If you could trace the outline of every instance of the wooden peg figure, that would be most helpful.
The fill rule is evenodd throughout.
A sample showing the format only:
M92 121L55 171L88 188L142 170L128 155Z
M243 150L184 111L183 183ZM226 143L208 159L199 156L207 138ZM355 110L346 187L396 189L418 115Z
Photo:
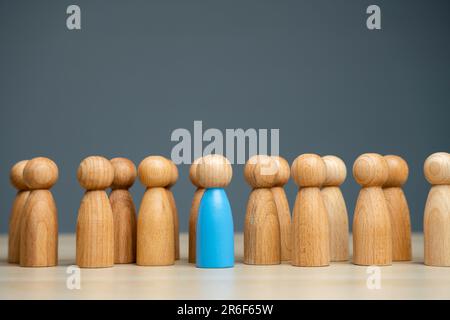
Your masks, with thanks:
M136 167L133 162L125 158L115 158L110 160L114 170L114 178L111 186L112 190L109 197L113 214L114 226L114 263L118 264L133 263L136 261L136 235L137 231L136 220L136 211L132 196L128 189L132 187L137 176L137 172Z
M192 201L189 218L189 250L188 259L189 263L196 263L196 232L198 213L200 202L203 195L206 190L200 186L196 175L196 171L197 167L201 160L201 157L194 161L190 167L189 176L191 183L197 188L194 194Z
M138 217L137 236L137 264L144 266L156 266L173 265L175 261L175 245L174 224L172 208L165 188L173 181L173 168L169 159L159 156L149 156L142 161L138 168L138 174L141 182L147 189L143 197L140 208Z
M57 182L58 176L58 167L52 160L42 157L38 157L27 162L23 171L23 177L26 184L31 191L23 210L20 229L20 266L27 267L48 267L57 265L58 257L58 229L57 208L52 193L48 190Z
M277 169L277 173L275 177L275 186L271 188L277 209L278 218L280 227L281 249L281 261L289 261L291 257L292 235L291 214L288 200L283 186L289 181L290 175L290 167L288 162L283 158L279 156L272 156L275 162L274 163Z
M91 156L84 159L80 164L77 173L77 177L80 184L86 191L82 199L78 212L76 236L76 264L82 268L93 268L112 267L114 263L114 219L111 205L105 190L110 187L114 180L114 167L108 159L100 156Z
M303 154L296 158L291 167L291 175L294 181L299 187L293 211L292 229L293 237L291 263L295 266L311 267L316 266L327 266L330 262L330 237L328 216L320 190L320 188L326 178L326 167L324 162L321 157L315 154Z
M166 188L168 200L169 200L173 217L174 227L174 234L175 256L175 260L180 260L179 235L179 221L178 212L175 199L171 187L177 182L178 178L178 171L177 167L173 161L169 160L171 167L171 180L169 184Z
M22 218L24 206L29 196L30 192L24 180L23 172L28 160L24 160L17 163L11 168L10 175L10 182L17 190L17 192L12 207L9 222L8 252L8 262L18 264L20 260L20 225Z
M353 175L357 183L362 186L356 203L353 224L353 263L359 265L391 265L392 261L392 232L390 215L382 188L388 178L389 169L386 161L381 155L374 153L367 153L358 157L354 163L353 168Z
M326 167L326 178L321 190L321 192L328 215L330 231L330 261L345 261L349 259L349 232L348 215L345 201L340 188L340 185L345 181L347 172L345 164L339 157L329 155L322 157Z
M265 155L257 155L250 158L247 162L244 169L244 175L248 184L253 188L250 195L247 205L244 230L244 263L261 265L280 264L281 260L281 244L280 227L276 203L271 189L276 185L275 181L278 170L275 159Z
M427 180L432 186L429 192L425 207L424 218L424 264L431 266L441 266L450 267L450 154L445 152L439 152L431 155L427 158L424 164L424 173Z
M408 261L412 259L411 236L410 213L406 198L402 189L402 187L408 178L409 171L408 166L405 160L398 156L392 155L383 156L386 161L388 166L388 178L383 187L384 196L385 196L390 215L393 241L392 246L393 252L392 261Z

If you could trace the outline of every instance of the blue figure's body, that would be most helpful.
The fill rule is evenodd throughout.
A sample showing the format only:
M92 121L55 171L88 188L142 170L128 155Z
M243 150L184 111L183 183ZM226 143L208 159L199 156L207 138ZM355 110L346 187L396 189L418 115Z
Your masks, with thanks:
M234 266L234 233L232 211L226 194L224 188L208 188L205 191L200 203L196 232L196 263L198 268L226 268Z

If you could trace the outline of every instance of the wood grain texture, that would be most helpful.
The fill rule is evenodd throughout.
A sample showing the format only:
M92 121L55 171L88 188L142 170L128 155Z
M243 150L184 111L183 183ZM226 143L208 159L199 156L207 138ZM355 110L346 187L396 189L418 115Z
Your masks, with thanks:
M173 217L174 231L174 238L175 256L175 260L179 260L180 256L179 239L179 219L178 212L175 199L172 191L168 188L166 188L167 196L168 200L170 204L171 212Z
M168 201L166 189L161 187L148 188L143 197L140 208L138 217L137 236L137 264L143 266L156 266L173 265L175 261L174 226L173 217L169 200Z
M295 266L309 267L318 266L327 266L330 262L330 237L328 215L319 188L311 187L300 188L296 198L293 211L293 228L292 232L293 240L291 264Z
M58 262L58 231L57 210L55 202L51 193L49 190L33 190L30 194L24 206L20 232L20 265L24 267L45 267L56 266Z
M432 186L427 198L424 215L424 257L426 265L435 266L450 266L450 154L445 152L438 152L429 156L424 163L424 173L427 180Z
M277 211L279 224L280 228L281 254L281 261L289 261L291 258L292 236L292 232L291 217L290 209L287 197L285 191L283 187L272 187L271 190L275 203Z
M58 180L58 167L51 159L43 157L37 157L28 161L23 169L23 178L26 185L31 191L23 209L20 224L20 265L24 267L47 267L57 265L58 259L58 227L57 210L55 202L51 193L48 189L52 187Z
M339 187L345 181L347 172L345 164L341 159L335 156L330 155L322 157L326 167L326 177L321 192L328 215L329 220L330 238L330 255L331 261L346 261L349 257L349 233L348 214L344 198Z
M329 186L321 189L321 192L328 215L330 230L330 261L347 261L349 258L349 231L348 214L344 198L339 187L333 186Z
M273 195L269 188L257 188L252 191L248 201L244 229L244 263L261 265L278 264L281 262L281 245L280 228L278 218L277 209Z
M383 186L383 190L390 215L393 241L393 261L408 261L412 259L411 236L411 232L410 213L407 201L402 188L408 178L409 170L408 166L405 160L398 156L394 155L386 155L384 158L388 166L388 177Z
M125 189L114 189L110 194L109 198L113 215L114 225L114 263L118 264L127 263L134 263L136 260L136 235L137 231L136 214L136 210L131 193Z
M194 194L190 210L189 219L189 230L188 259L189 263L196 263L196 235L197 221L199 210L200 202L205 190L204 188L197 188Z
M76 264L82 268L93 268L112 267L114 263L114 220L111 205L105 190L87 191L84 195L78 213L76 236Z
M353 175L357 183L362 186L356 203L353 224L353 263L359 265L390 265L392 262L392 231L390 215L382 187L388 179L389 167L384 157L375 153L368 153L360 156L356 159L353 168Z
M330 236L328 214L320 191L320 187L324 182L326 178L326 164L320 156L313 154L304 154L297 157L294 161L291 168L291 176L296 184L300 187L294 205L292 223L292 247L291 264L295 266L302 266L306 267L319 266L327 266L330 262Z
M383 188L383 190L390 216L392 229L393 246L393 261L408 261L412 259L411 233L410 212L406 198L402 189L398 187L391 187L387 188Z
M431 266L450 266L450 185L436 185L431 188L426 203L424 217L424 264Z
M136 167L132 161L125 158L120 157L109 160L114 170L114 178L111 186L112 190L109 197L113 214L114 226L114 263L120 264L127 263L134 263L136 260L136 235L137 231L136 216L136 211L132 196L128 190L134 183L137 176L137 171Z
M359 265L391 265L392 261L392 235L391 222L389 213L383 191L380 187L368 187L362 189L359 194L356 204L353 225L353 263Z
M23 191L18 191L14 199L10 215L9 224L8 252L8 263L19 263L20 259L20 230L25 204L29 196L30 191L27 190Z

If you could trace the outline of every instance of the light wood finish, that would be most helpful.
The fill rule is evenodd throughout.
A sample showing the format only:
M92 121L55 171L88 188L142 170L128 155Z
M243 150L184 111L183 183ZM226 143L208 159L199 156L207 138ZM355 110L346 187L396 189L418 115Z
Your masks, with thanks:
M201 157L194 161L190 167L189 174L189 178L192 184L197 187L192 200L189 216L189 236L188 255L188 259L189 263L196 263L196 232L198 213L200 202L205 190L205 189L200 187L197 179L196 172L197 166L201 160Z
M348 214L345 201L339 186L345 181L347 172L345 164L341 159L335 156L325 156L321 158L325 161L327 175L321 191L321 192L328 215L330 232L330 261L345 261L349 259L349 254L348 241L349 233Z
M164 157L160 156L148 156L139 164L138 171L139 178L142 184L148 188L155 187L166 187L170 185L173 181L173 168L170 160Z
M281 262L281 247L280 228L278 218L276 205L271 190L267 188L258 188L252 190L248 202L244 230L244 263L249 264L263 265L278 264Z
M18 161L11 169L10 174L10 183L18 190L13 202L9 219L8 255L8 263L19 263L20 259L20 224L22 217L24 206L30 193L26 184L23 178L23 170L28 161L28 160Z
M143 266L155 266L172 265L175 261L173 217L166 190L160 187L153 187L146 190L141 203L138 219L137 248L137 264Z
M383 189L391 219L391 223L393 243L392 246L393 252L392 261L408 261L412 259L411 236L411 232L410 213L407 201L402 188L407 180L409 172L408 166L405 160L398 156L392 155L388 155L384 157L388 165L389 172L387 181L383 184Z
M57 210L55 202L51 193L48 189L52 187L56 182L58 178L58 169L55 163L48 158L38 157L27 162L23 170L23 177L25 183L31 191L27 200L24 206L20 224L20 266L27 267L47 267L57 265L58 255L58 227Z
M192 201L189 218L189 252L188 259L190 263L196 263L196 235L197 221L199 210L200 202L203 195L206 189L202 188L197 188L194 194Z
M413 253L413 262L398 262L388 267L380 267L380 289L370 290L366 285L368 278L374 274L369 272L367 268L344 262L340 263L332 263L328 268L304 268L300 270L286 263L278 265L258 266L243 264L243 234L238 232L235 236L236 263L234 268L222 269L198 269L187 262L188 233L180 233L181 258L173 267L154 267L150 269L130 264L117 265L113 268L103 269L82 269L81 274L81 290L69 290L66 286L68 279L74 273L67 273L69 266L74 264L75 236L71 234L60 234L59 266L52 268L20 268L15 265L6 263L7 235L0 235L0 299L163 299L212 299L217 300L240 299L384 299L450 299L450 274L447 268L430 267L423 265L423 234L412 233Z
M291 257L292 235L291 231L292 227L291 222L291 216L289 204L284 188L284 185L289 181L290 175L290 167L288 162L283 158L279 156L272 156L277 169L277 173L274 181L275 185L271 189L276 205L280 228L281 248L281 261L289 261Z
M136 211L132 196L128 189L133 185L137 175L137 171L133 162L125 158L115 158L110 160L114 170L114 179L112 185L112 190L109 197L113 214L114 226L114 263L118 264L127 263L132 263L136 261L136 235L137 231L136 218Z
M443 152L430 155L426 160L424 166L425 177L432 186L427 198L424 215L424 249L425 265L450 267L450 154Z
M300 187L294 204L292 224L292 238L293 236L291 263L295 266L311 267L314 266L327 266L330 262L330 237L328 216L322 196L319 188L325 180L326 176L326 168L324 162L319 155L311 154L303 154L295 159L291 168L291 175L296 184Z
M174 224L174 232L175 256L175 260L179 260L180 256L179 243L179 221L178 212L176 204L175 198L171 189L172 186L175 185L178 179L178 171L177 167L173 161L169 160L171 164L172 171L171 180L169 184L166 188L167 192L167 194L170 204L172 212Z
M356 203L353 224L353 263L360 265L390 265L392 262L392 233L390 216L385 197L381 187L386 181L388 177L388 166L385 159L381 155L372 153L362 155L357 158L353 167L353 174L357 183L362 186Z
M275 203L277 212L280 229L281 260L282 261L289 261L291 258L292 236L292 229L291 220L290 209L287 197L285 191L283 187L272 187L271 190Z
M84 268L100 268L113 266L114 262L114 219L111 204L104 189L110 187L114 179L114 168L108 159L98 156L91 156L82 161L78 169L77 175L80 185L87 189L83 197L78 211L76 249L76 262L79 267Z
M275 164L275 160L269 156L265 155L255 155L248 160L244 168L244 176L246 181L253 189L249 197L245 219L244 230L244 263L261 265L268 264L279 264L281 261L281 243L280 228L277 209L274 197L271 188L275 186L275 181L278 170Z
M196 179L200 187L207 188L223 188L229 185L231 181L232 177L232 168L229 160L221 155L213 154L202 157L199 162L195 171Z
M174 174L172 165L170 160L160 156L149 156L141 162L138 169L139 177L141 181L147 189L143 197L139 211L137 230L137 264L144 266L155 266L172 265L175 261L175 229L173 215L173 209L171 205L166 187L173 183Z

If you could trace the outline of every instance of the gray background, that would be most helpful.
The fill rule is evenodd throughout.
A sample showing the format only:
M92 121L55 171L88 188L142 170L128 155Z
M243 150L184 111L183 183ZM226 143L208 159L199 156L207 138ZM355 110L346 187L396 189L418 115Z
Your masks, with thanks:
M74 232L78 207L83 191L76 181L76 167L85 156L99 154L107 157L126 156L138 164L146 155L155 154L169 156L174 143L170 141L171 132L178 127L192 130L194 120L202 120L205 128L280 128L280 151L290 162L301 153L335 154L343 158L351 172L352 163L359 154L366 152L391 153L403 156L410 165L410 177L405 187L411 210L413 230L421 230L424 205L429 187L422 174L422 164L427 155L437 151L449 151L450 85L450 1L270 1L264 0L180 1L0 1L0 7L0 232L6 232L9 212L15 192L8 182L9 169L18 160L44 155L56 160L60 170L60 178L53 190L58 206L61 232ZM242 229L249 188L242 177L243 166L235 165L233 181L227 190L232 205L237 231ZM181 165L179 181L174 190L179 209L181 229L186 231L190 203L194 189L188 179L188 165ZM67 6L74 2L82 8L82 31L67 31L65 23ZM366 7L374 2L382 7L382 31L369 31L366 27ZM359 187L350 176L342 187L351 218ZM144 191L139 182L131 189L137 204ZM286 188L292 207L297 189L291 181Z

